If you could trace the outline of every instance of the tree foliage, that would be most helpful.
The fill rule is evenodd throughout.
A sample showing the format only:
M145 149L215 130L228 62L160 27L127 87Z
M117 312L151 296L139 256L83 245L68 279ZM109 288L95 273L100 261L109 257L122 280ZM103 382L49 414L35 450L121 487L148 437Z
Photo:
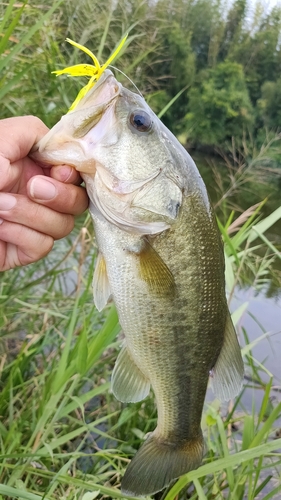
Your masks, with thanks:
M185 118L185 125L188 137L196 141L199 139L202 144L214 145L220 144L228 140L233 136L237 139L242 139L243 129L253 125L253 109L249 97L242 66L237 63L226 61L219 64L214 68L207 70L203 70L200 74L200 81L198 85L193 87L189 94L189 111Z
M2 95L9 95L9 99L4 99L0 102L1 116L32 113L39 116L50 126L65 112L77 93L80 83L69 79L57 79L50 73L54 69L85 60L85 56L80 55L63 41L68 37L88 46L102 61L106 59L125 32L129 32L128 44L124 53L116 65L137 85L155 111L159 112L179 93L178 98L163 116L163 121L174 133L179 134L195 144L220 145L234 137L237 145L245 132L250 130L253 137L261 134L261 128L279 129L280 125L281 23L281 8L276 7L266 12L258 1L255 8L250 0L148 0L113 0L105 3L95 0L72 0L57 2L58 7L48 22L43 22L44 12L53 5L53 0L48 0L43 4L36 1L26 0L22 5L10 0L9 6L14 9L13 22L0 44L3 71L0 78ZM41 26L27 42L25 35L42 16ZM16 62L8 56L16 47L22 47ZM6 3L0 4L0 19L5 19ZM119 75L119 79L129 87L129 82Z
M153 68L154 84L158 89L153 95L151 102L157 112L182 89L187 85L187 89L163 118L168 127L186 139L198 145L222 146L225 141L229 142L234 137L238 146L244 134L250 132L252 136L262 136L260 129L269 127L275 130L280 127L278 86L281 67L280 35L281 31L281 9L276 7L267 13L258 2L254 10L251 0L236 0L227 8L228 3L222 0L159 0L155 5L158 23L158 32L156 37L159 41L157 59L151 54L150 63ZM277 101L274 108L274 97Z
M261 89L261 98L258 102L258 105L263 123L270 129L280 131L281 127L281 77L275 81L269 81L265 82Z

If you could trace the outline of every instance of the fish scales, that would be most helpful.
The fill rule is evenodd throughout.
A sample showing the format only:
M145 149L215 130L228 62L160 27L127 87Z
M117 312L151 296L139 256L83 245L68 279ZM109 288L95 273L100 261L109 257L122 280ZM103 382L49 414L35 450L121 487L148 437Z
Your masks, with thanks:
M201 377L208 378L209 372L214 365L223 341L222 333L226 321L225 306L225 293L220 281L217 285L217 294L214 290L217 281L217 273L221 272L222 254L217 237L213 238L216 258L212 257L211 262L209 249L205 253L203 248L199 254L193 250L193 245L189 245L190 251L183 245L181 260L175 258L178 252L177 241L181 246L183 226L180 217L178 227L175 227L163 244L161 235L154 238L153 245L164 262L169 262L169 267L178 285L176 294L173 300L151 296L146 289L146 285L139 277L134 254L118 265L118 255L107 264L107 271L115 304L119 313L119 319L126 337L127 345L134 357L134 361L149 379L156 396L158 412L158 429L164 429L168 439L170 432L179 434L183 440L185 434L190 435L189 424L191 418L195 420L197 431L200 425L200 417L202 409L197 403L201 385ZM108 232L99 227L99 221L95 220L96 232L99 247L105 258L115 252L120 242L119 230L115 231L115 239L109 244ZM201 221L196 219L189 235L184 234L184 239L188 238L197 239ZM205 312L202 297L206 300L212 319L212 337L210 333L210 314ZM198 415L190 412L191 404L198 408ZM133 245L124 240L124 234L121 243L124 247ZM183 207L181 217L185 218L187 208ZM205 387L200 398L203 405ZM167 425L165 417L171 419L171 425ZM196 365L201 365L200 372L194 369ZM210 263L213 275L210 280ZM187 392L180 393L184 386ZM203 275L203 280L199 280L199 274ZM207 364L206 351L210 359ZM178 430L174 424L178 420ZM181 391L177 390L176 380ZM169 356L170 363L166 364ZM163 416L163 423L159 415ZM194 264L188 265L191 260ZM194 372L192 377L190 371Z
M125 337L125 342L116 362L112 376L112 390L117 398L125 402L141 401L147 396L151 386L155 395L158 415L157 427L148 437L129 465L122 482L122 492L132 495L149 495L161 490L180 475L199 466L203 457L204 444L200 423L210 370L213 374L213 384L216 394L223 399L234 397L240 390L243 377L243 365L240 350L227 306L225 292L223 247L215 219L204 184L194 163L186 151L153 113L141 97L129 91L116 81L111 72L107 70L104 75L74 111L65 116L33 150L33 157L47 163L66 162L75 166L83 176L91 202L90 211L93 220L99 253L93 282L95 303L100 310L113 298Z

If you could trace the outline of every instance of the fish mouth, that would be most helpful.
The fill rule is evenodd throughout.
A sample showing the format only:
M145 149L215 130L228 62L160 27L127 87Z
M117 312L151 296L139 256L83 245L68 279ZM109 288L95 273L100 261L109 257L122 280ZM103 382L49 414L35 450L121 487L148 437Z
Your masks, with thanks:
M114 76L111 70L106 70L97 82L92 88L78 104L75 109L72 113L79 109L93 105L99 105L103 104L105 107L111 100L119 95L121 85L117 81Z
M34 145L29 154L30 157L43 167L53 165L67 164L73 167L80 172L95 173L95 161L93 157L93 146L101 140L107 129L108 121L112 124L115 120L115 103L121 91L122 86L118 83L113 74L110 70L106 70L99 80L94 86L81 100L73 110L64 115L61 119L39 142Z

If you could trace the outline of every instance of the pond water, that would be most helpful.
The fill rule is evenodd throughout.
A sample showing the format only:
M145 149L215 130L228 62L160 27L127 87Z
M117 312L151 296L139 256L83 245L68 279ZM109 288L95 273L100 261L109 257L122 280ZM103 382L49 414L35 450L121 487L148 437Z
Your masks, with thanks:
M230 309L234 310L246 302L248 303L247 312L243 314L237 326L237 330L241 346L245 346L245 340L242 329L246 330L250 343L261 337L263 338L253 347L252 354L255 359L264 366L267 372L262 369L259 370L259 375L264 382L268 382L270 376L273 376L273 388L271 396L274 406L277 402L281 402L281 364L280 360L281 354L281 298L277 297L268 298L264 293L255 294L253 289L236 289L235 296L232 300ZM248 381L249 385L256 387L246 388L241 401L247 411L251 412L252 402L255 401L257 413L261 405L264 394L263 388L257 384L253 384L249 378ZM252 372L246 368L246 378ZM281 425L281 420L280 418L277 425Z

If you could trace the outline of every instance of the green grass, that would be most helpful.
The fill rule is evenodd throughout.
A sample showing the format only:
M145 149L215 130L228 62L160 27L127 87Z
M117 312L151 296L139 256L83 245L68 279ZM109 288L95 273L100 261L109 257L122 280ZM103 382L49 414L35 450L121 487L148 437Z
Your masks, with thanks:
M33 265L3 273L1 277L0 314L1 319L0 472L0 495L4 498L82 499L87 492L93 492L99 498L124 498L119 489L121 477L130 458L139 447L145 434L156 426L156 415L153 395L142 403L123 406L109 392L110 374L120 345L118 320L114 307L109 305L104 315L98 313L93 304L91 284L96 251L88 217L78 220L72 237L56 243L55 249L46 259ZM207 450L202 467L180 478L162 497L167 499L186 498L186 490L193 499L239 499L277 498L280 490L281 439L275 439L278 419L281 415L281 403L272 406L272 376L265 382L265 374L252 356L252 346L248 341L244 350L247 372L264 393L259 415L253 405L252 412L241 412L238 398L232 406L223 407L215 400L207 405L202 421L207 446ZM255 226L262 232L274 219L274 215L255 224L254 218L226 243L226 255L235 276L236 259L229 249L233 247L236 251L239 266L245 256L239 245L246 239L251 241ZM245 309L242 305L232 318L237 323Z

